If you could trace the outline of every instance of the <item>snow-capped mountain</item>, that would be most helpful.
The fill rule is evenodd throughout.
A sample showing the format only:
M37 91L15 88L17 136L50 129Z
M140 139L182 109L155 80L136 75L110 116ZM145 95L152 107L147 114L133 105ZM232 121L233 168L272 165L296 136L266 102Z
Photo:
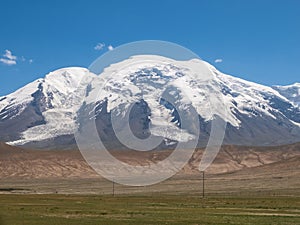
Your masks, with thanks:
M209 136L211 123L217 116L228 123L224 143L229 144L256 145L275 145L296 142L300 141L300 108L290 100L288 96L272 88L243 80L222 73L208 63L195 59L188 61L179 61L157 56L136 56L122 62L111 65L99 76L94 75L84 68L64 68L48 74L44 79L40 79L31 83L11 94L0 98L0 140L5 141L11 144L33 146L39 148L58 148L62 146L74 146L75 142L73 134L85 119L95 119L99 135L104 142L115 148L121 145L116 137L111 116L117 120L126 116L126 111L132 106L129 117L129 123L133 132L137 137L146 138L150 133L155 136L161 136L165 138L165 146L195 138L193 132L187 127L181 127L181 121L177 109L189 111L192 106L199 116L201 133L199 139L199 145L205 145ZM93 109L95 115L81 113L88 109ZM82 115L92 115L94 118L82 118ZM120 124L116 129L122 130L124 125Z
M284 96L292 102L299 106L300 108L300 83L296 83L294 84L285 86L281 86L277 85L272 87L280 93L280 94Z
M2 141L6 141L12 144L20 145L32 142L37 142L43 140L51 139L66 135L72 135L75 131L76 127L75 122L76 118L76 114L82 103L82 97L85 96L87 87L93 76L87 69L81 68L65 68L49 73L45 78L36 80L11 94L0 98L0 136Z

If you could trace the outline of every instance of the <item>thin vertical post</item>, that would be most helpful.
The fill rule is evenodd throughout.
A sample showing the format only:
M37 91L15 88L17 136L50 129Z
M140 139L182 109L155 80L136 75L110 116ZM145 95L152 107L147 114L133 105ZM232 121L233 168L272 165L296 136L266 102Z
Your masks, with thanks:
M202 198L206 197L205 196L205 173L206 172L202 171Z
M112 194L114 197L115 193L115 183L113 178L112 185Z

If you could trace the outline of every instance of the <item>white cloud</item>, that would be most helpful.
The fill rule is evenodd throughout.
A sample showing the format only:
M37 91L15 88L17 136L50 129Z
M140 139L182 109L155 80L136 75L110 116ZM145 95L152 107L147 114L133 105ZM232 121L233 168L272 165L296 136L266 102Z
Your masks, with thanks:
M223 59L218 58L220 59L215 59L215 61L213 62L218 63L222 63L223 61Z
M18 58L15 56L11 54L13 53L9 50L5 50L5 54L4 55L2 55L10 60L15 60Z
M103 50L106 45L105 43L98 43L94 48L94 50L101 51L99 50ZM110 52L111 51L115 48L111 45L108 45L107 48Z
M108 48L109 51L111 51L115 48L111 45L109 45Z
M14 60L6 59L4 58L0 58L0 62L1 62L7 65L15 65L16 63L16 61Z
M33 63L33 59L29 59L28 63L29 61L29 64L31 64Z
M105 44L103 43L98 43L94 48L94 50L100 51L101 50L105 47Z
M17 56L14 56L10 50L5 50L5 55L4 53L2 58L0 58L0 62L1 62L7 65L15 65L17 62Z

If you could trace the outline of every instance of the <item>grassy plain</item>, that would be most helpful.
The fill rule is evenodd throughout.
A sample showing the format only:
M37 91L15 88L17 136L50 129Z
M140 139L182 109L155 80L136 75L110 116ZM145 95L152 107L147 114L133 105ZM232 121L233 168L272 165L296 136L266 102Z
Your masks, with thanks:
M78 153L57 152L57 154L42 152L20 152L16 149L2 151L0 159L0 225L136 225L159 225L163 224L182 225L294 225L300 225L300 167L299 144L278 149L247 149L231 147L220 152L218 156L205 175L205 198L202 198L202 175L197 169L199 156L194 158L185 169L175 176L165 181L155 185L143 187L131 187L115 184L91 173L91 169L84 162Z
M294 196L218 196L210 195L204 198L194 195L186 193L177 195L156 193L151 195L150 194L120 195L115 196L109 195L73 195L51 194L6 194L0 195L0 225L92 225L139 224L143 225L152 224L165 224L184 225L191 224L195 225L206 224L219 225L217 224L266 225L296 225L300 224L300 197Z

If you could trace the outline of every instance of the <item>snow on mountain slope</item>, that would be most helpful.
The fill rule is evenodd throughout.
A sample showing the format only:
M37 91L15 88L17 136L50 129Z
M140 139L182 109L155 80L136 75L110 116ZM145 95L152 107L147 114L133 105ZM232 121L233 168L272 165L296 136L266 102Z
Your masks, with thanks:
M300 126L300 113L298 108L293 106L292 102L288 98L277 91L270 87L258 84L218 72L215 68L212 68L223 87L222 91L225 96L229 96L230 100L234 106L231 111L240 113L249 117L266 115L274 119L278 119L278 114L284 115L285 117L298 126Z
M104 70L99 79L94 80L93 87L104 85L100 92L95 88L95 93L90 93L87 101L90 105L98 102L98 112L112 113L124 117L125 113L132 103L145 101L144 110L138 111L152 112L143 117L145 127L150 127L151 134L166 137L176 141L192 139L193 135L187 127L183 135L180 126L180 118L174 114L174 108L168 106L164 100L164 93L174 100L175 105L187 109L192 105L196 110L202 121L202 134L208 134L210 123L216 115L228 123L226 139L227 143L258 145L270 145L282 142L292 142L300 139L300 110L293 106L291 102L272 88L250 82L221 73L209 64L197 59L186 61L178 61L158 56L136 56L122 62L114 64ZM109 130L110 125L104 129ZM140 133L146 132L142 129ZM149 118L149 124L146 123Z
M115 116L116 121L120 118L124 118L128 109L133 105L130 117L130 125L135 135L141 138L146 138L149 132L154 135L164 137L167 145L179 141L186 141L195 138L191 128L196 124L183 128L176 108L187 112L186 117L193 106L199 116L201 133L200 141L204 143L209 135L211 122L217 116L228 123L224 143L229 144L258 145L271 145L288 143L300 141L300 109L291 102L286 95L281 95L278 91L271 88L221 73L214 67L207 63L197 59L186 61L176 61L165 57L144 55L134 57L112 65L104 70L100 76L90 74L88 70L83 68L66 68L55 71L49 74L43 79L39 79L25 86L12 94L0 98L0 136L1 140L17 145L46 142L45 149L59 138L60 143L67 143L73 138L66 140L64 136L72 136L80 123L82 118L80 113L84 105L91 105L95 112L96 125L101 138L109 143L118 143L112 125L111 115ZM116 128L122 130L121 124Z
M300 107L300 83L295 83L295 84L284 86L278 86L280 85L273 86L273 89L277 90L280 94L284 96L292 102Z
M3 119L7 117L12 118L19 115L19 113L23 111L27 104L33 100L32 94L37 90L39 85L42 80L43 79L39 79L29 84L28 84L22 88L11 94L7 96L1 97L0 98L0 115ZM10 114L7 114L7 111L10 111Z
M87 103L94 104L96 95L98 102L102 103L107 100L107 113L112 112L123 117L133 103L145 101L148 106L144 106L151 112L148 117L150 121L150 128L151 134L178 141L187 141L193 138L193 133L189 132L189 127L183 130L180 126L180 118L175 118L174 111L175 109L171 107L166 107L165 97L169 95L177 106L188 111L191 105L196 109L199 115L207 121L211 120L214 116L211 112L221 117L226 121L238 126L238 120L229 112L230 108L219 109L221 103L219 88L218 84L214 84L214 78L204 64L199 60L194 60L181 62L163 57L155 56L136 56L122 62L112 65L108 69L107 67L96 82L96 79L92 85L96 87L105 84L99 94L97 88L94 89L95 93L91 93ZM218 101L215 106L208 99L213 97ZM201 72L202 76L198 76ZM118 128L122 129L122 125Z
M129 103L136 101L142 97L150 106L153 111L154 117L156 108L160 107L159 101L165 86L172 87L175 94L180 92L180 100L182 105L191 103L196 109L200 116L207 121L212 119L212 115L218 115L233 126L239 127L240 122L235 113L238 112L250 117L260 115L265 115L270 117L276 119L275 115L279 110L270 105L270 98L276 98L284 102L288 102L288 99L282 96L275 90L269 87L261 85L221 73L214 67L209 64L199 60L194 60L181 62L157 56L137 56L120 63L112 65L104 71L99 82L107 84L98 96L99 100L108 99L108 111L118 107L121 104L125 102ZM205 66L210 70L210 74L203 75L207 70L202 68ZM212 98L218 101L213 104L209 100ZM192 73L202 73L201 77ZM224 108L220 109L219 106L224 104ZM114 78L110 79L113 73ZM164 109L159 109L160 113Z
M0 103L0 116L5 115L1 117L1 122L5 124L5 121L14 119L19 116L26 118L33 116L26 111L29 107L33 107L34 113L42 117L42 120L36 124L26 124L19 137L15 138L15 140L10 140L9 144L23 144L32 141L37 141L55 137L60 135L73 134L76 128L75 123L76 114L81 105L88 84L94 76L89 73L87 69L71 67L73 68L63 68L50 73L43 79L39 79L29 84L9 95L1 98ZM80 83L83 79L84 83Z
M202 60L176 61L168 58L157 56L135 56L123 62L111 65L110 67L105 69L97 83L93 86L101 86L101 82L106 84L98 96L98 100L108 99L108 112L116 108L121 104L127 103L127 104L144 99L149 105L152 111L152 121L157 113L160 114L164 110L172 111L165 108L156 111L157 108L161 107L160 100L167 91L174 95L180 95L176 97L182 106L192 104L200 115L206 120L211 120L214 114L220 116L226 121L238 127L239 121L230 111L230 106L232 103L227 99L218 99L220 96L221 84L217 82L217 76L209 71L206 67ZM220 110L219 108L221 101L225 101L226 108ZM89 99L90 103L94 102L95 94L90 94L94 97ZM218 101L216 105L212 105L212 98Z

